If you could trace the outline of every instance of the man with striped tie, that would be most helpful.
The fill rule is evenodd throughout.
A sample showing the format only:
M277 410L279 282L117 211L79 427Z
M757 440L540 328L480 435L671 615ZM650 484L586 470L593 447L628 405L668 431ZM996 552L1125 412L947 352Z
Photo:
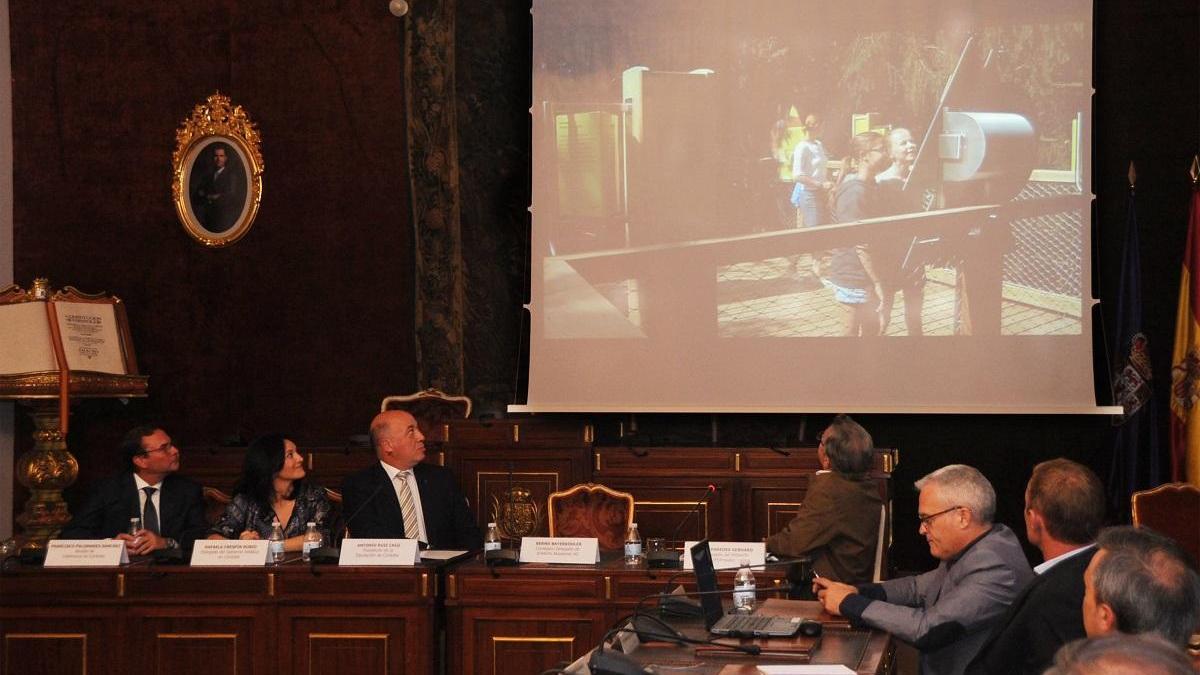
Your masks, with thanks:
M370 440L379 462L345 479L342 487L344 512L348 517L347 525L350 536L358 538L405 538L418 539L430 548L475 550L482 547L482 534L453 474L446 468L424 462L426 454L424 437L415 418L406 411L390 410L376 416L370 425Z

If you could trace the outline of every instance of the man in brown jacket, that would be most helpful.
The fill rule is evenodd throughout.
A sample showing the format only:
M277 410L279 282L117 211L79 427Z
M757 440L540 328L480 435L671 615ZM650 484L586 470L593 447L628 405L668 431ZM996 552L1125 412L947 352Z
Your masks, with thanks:
M836 416L822 435L817 454L823 468L812 479L796 517L779 532L768 538L766 547L773 553L790 556L809 556L813 558L813 568L820 576L851 584L873 581L875 555L881 520L882 501L877 485L869 476L874 461L873 442L869 433L845 414Z

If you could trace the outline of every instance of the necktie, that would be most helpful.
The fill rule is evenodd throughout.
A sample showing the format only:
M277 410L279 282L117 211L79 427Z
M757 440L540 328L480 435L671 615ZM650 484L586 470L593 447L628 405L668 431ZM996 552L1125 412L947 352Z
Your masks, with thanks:
M150 487L146 487L142 489L146 495L146 499L143 518L144 528L156 534L160 534L159 529L159 521L157 511L152 500L152 497L158 488Z
M413 496L409 487L407 477L412 471L402 471L396 474L396 480L398 484L398 493L403 516L405 537L411 539L419 539L420 535L418 517Z

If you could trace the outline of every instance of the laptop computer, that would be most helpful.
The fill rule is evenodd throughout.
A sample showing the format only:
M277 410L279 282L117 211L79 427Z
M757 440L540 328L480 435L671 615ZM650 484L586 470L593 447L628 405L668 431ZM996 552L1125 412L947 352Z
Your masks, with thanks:
M801 630L801 617L760 616L741 614L725 614L720 596L717 592L717 578L708 541L703 539L690 550L706 627L711 634L730 637L790 637L795 635Z

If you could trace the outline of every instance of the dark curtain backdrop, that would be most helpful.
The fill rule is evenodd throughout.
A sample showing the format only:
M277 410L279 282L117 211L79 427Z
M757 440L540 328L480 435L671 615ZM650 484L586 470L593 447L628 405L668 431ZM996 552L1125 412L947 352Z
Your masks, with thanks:
M151 399L141 403L94 402L78 407L70 443L83 462L82 483L112 468L113 441L133 420L158 417L186 444L207 444L268 429L287 429L303 443L341 444L348 434L361 433L381 396L422 386L419 373L451 368L451 363L416 363L414 232L405 141L404 23L389 16L384 0L162 3L13 0L11 6L14 86L16 280L24 286L37 274L87 290L107 290L127 300L142 368L151 375ZM1093 178L1095 191L1096 293L1103 299L1115 297L1124 229L1127 164L1137 160L1146 319L1161 421L1166 419L1165 400L1188 190L1187 164L1200 147L1200 9L1194 0L1096 0ZM462 255L437 273L461 275L463 302L461 348L437 356L460 359L464 387L484 412L499 411L520 392L521 305L527 283L530 21L528 0L457 1L446 46L454 74L453 107L457 132L457 203ZM862 416L880 446L898 447L895 559L902 568L924 568L932 563L916 531L913 480L947 462L974 463L992 479L1000 496L999 519L1022 532L1021 491L1034 462L1065 455L1107 472L1110 420L1087 416ZM170 161L175 129L195 104L218 88L250 111L262 131L266 164L263 205L250 235L227 251L204 251L181 231L170 200ZM722 444L772 444L797 440L800 417L728 416L719 420ZM663 416L641 419L642 439L649 442L706 443L711 431L708 418ZM595 417L602 441L614 439L617 417ZM809 442L829 417L804 419ZM1098 371L1099 403L1107 403L1107 376ZM27 444L28 423L18 422L18 444Z

